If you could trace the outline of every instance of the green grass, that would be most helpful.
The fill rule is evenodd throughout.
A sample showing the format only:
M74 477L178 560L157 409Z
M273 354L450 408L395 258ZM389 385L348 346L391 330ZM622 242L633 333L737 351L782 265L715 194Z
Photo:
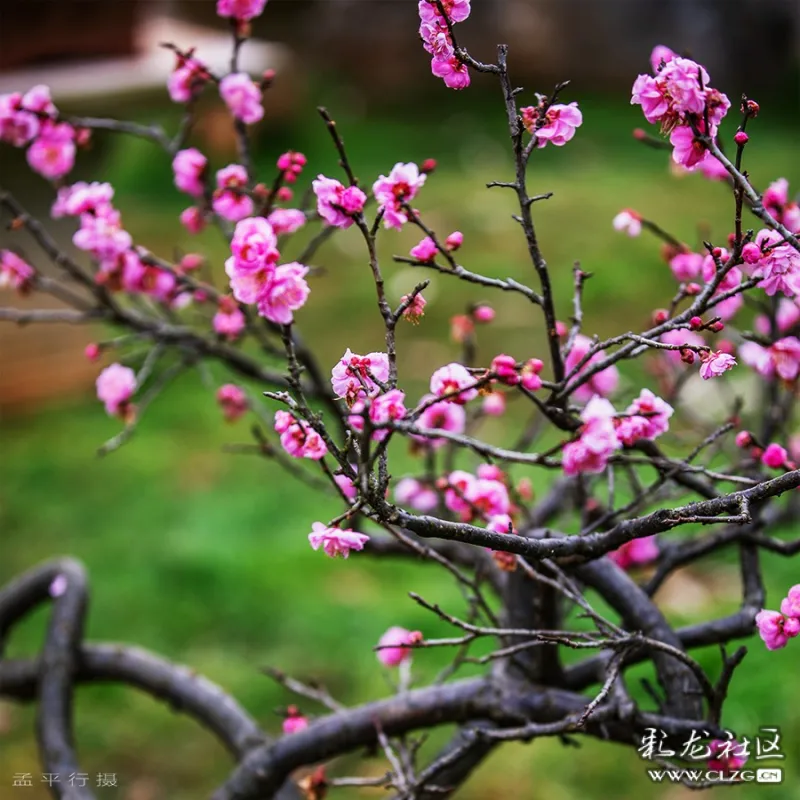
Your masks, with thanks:
M336 500L311 492L262 459L221 453L224 443L248 441L247 425L223 426L212 397L195 374L189 374L149 409L136 435L121 451L101 460L94 455L95 447L119 429L90 397L3 421L0 430L0 582L51 556L70 553L86 562L93 586L87 638L132 642L192 666L232 692L271 731L280 727L274 710L291 699L257 671L265 663L326 684L337 698L352 703L387 695L391 689L370 648L389 624L400 624L436 636L448 631L405 596L410 589L457 612L462 606L460 595L444 572L410 563L383 563L363 556L335 562L309 550L306 537L312 522L338 514ZM552 269L560 317L570 315L571 266L576 259L594 276L586 288L586 330L610 334L646 323L653 308L670 296L674 283L650 238L632 240L611 231L611 220L621 207L632 206L688 242L723 242L731 223L732 202L723 188L694 175L679 180L669 174L664 154L640 148L628 137L638 115L597 98L580 98L587 121L570 147L535 154L530 190L556 192L552 199L535 207L541 242ZM441 165L417 200L424 217L437 231L464 230L463 264L484 274L533 281L508 192L484 189L485 182L510 178L499 117L465 116L448 105L440 116L423 109L421 117L360 119L346 110L336 115L365 184L397 161L436 157ZM205 796L231 765L211 736L139 694L115 687L86 687L77 694L76 738L84 771L118 772L122 789L103 796L183 799ZM469 798L676 797L676 790L650 785L638 756L612 745L586 741L580 754L554 740L506 747L488 761L461 796ZM411 394L422 390L432 369L458 356L447 335L449 317L476 300L491 300L500 311L497 323L481 331L481 355L505 351L521 358L542 353L542 324L526 302L512 296L497 297L435 275L428 291L429 307L420 327L400 330L400 375ZM324 365L332 363L348 345L362 351L381 348L382 330L356 230L333 239L314 259L326 272L314 279L312 299L297 317ZM759 725L782 726L788 777L783 786L732 790L775 800L800 797L800 728L796 654L791 646L771 655L755 640L733 683L724 723L752 737ZM174 215L184 206L176 191L164 191L160 164L149 145L120 138L96 157L116 186L127 225L138 240L169 256L175 248L207 251L218 275L226 250L209 232L196 241L175 232ZM680 625L734 610L738 591L736 564L720 556L691 571L660 596L670 618ZM310 116L291 128L271 131L262 140L257 162L266 168L288 145L308 152L310 174L335 172L335 157L320 125ZM759 121L765 128L747 149L754 183L762 187L781 174L800 185L800 165L787 157L797 136L786 126ZM8 786L13 772L36 771L32 709L0 707L0 787ZM390 262L391 253L406 253L419 237L409 230L384 236L381 249L390 296L395 301L423 275ZM798 577L790 561L764 556L772 605ZM42 610L22 625L12 641L11 655L36 652L46 617ZM446 653L423 651L414 667L420 683L441 668ZM345 761L335 772L378 772L379 762ZM511 440L520 415L486 432ZM414 467L410 455L398 451L394 471L397 476ZM697 655L713 672L719 668L719 655L712 648ZM340 789L343 800L361 795Z

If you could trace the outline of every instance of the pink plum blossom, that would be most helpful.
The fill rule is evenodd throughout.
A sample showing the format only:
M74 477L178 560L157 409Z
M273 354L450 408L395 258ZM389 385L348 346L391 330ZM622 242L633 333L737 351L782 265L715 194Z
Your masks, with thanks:
M366 395L374 396L380 392L380 385L388 381L389 373L389 362L388 357L385 353L373 352L363 356L354 353L348 348L343 356L332 370L332 385L334 393L339 397L344 398L351 407L355 400Z
M653 73L657 74L664 65L673 59L677 57L677 54L668 47L664 45L656 45L651 52L650 59L651 68Z
M279 410L275 413L274 422L274 429L279 433L281 445L288 454L296 458L307 458L313 460L319 460L327 454L327 447L321 436L304 421L295 419L293 415L286 411Z
M785 448L775 443L771 443L765 449L761 457L761 462L766 466L773 469L785 469L788 458L788 453Z
M704 344L703 338L696 332L680 329L673 329L662 334L660 338L661 342L672 345L699 347ZM662 353L669 359L679 365L682 364L681 354L679 350L663 350Z
M0 289L9 288L24 294L32 284L35 274L35 269L13 251L4 249L0 253Z
M205 190L203 179L208 162L205 156L195 148L188 148L179 151L175 156L172 163L175 184L178 189L194 197L202 197Z
M106 412L110 416L126 417L130 407L129 402L137 387L136 375L132 369L116 363L107 367L101 372L96 381L97 398L104 403Z
M512 534L517 532L514 528L512 518L506 513L493 516L487 521L486 529L489 531L502 534Z
M402 419L406 415L407 411L404 404L405 396L404 392L398 389L393 389L383 394L379 395L373 399L370 405L369 414L370 419L374 425L381 425L393 421Z
M401 299L401 303L410 302L402 314L403 319L415 325L419 323L420 319L424 316L424 310L427 303L421 292L419 292L410 299L408 295L404 295Z
M27 150L26 156L29 166L36 172L48 179L55 180L62 177L72 170L75 160L76 149L75 140L75 132L72 126L67 123L57 123L46 121L42 126L38 135Z
M474 387L475 379L463 365L453 362L436 370L431 377L430 384L431 393L439 397L446 397L447 401L463 405L477 396L478 392ZM460 389L465 390L455 394Z
M520 377L516 365L516 360L511 356L505 354L501 354L494 357L490 366L490 372L496 374L499 381L507 385L515 385L520 382Z
M369 539L368 535L351 530L328 527L321 522L315 522L312 526L312 532L307 536L313 549L317 550L321 547L329 557L341 556L348 559L351 550L361 551Z
M438 252L438 248L434 242L430 237L426 236L418 244L411 248L410 253L411 256L421 262L427 263L432 262Z
M401 479L396 485L394 492L396 503L409 507L421 513L429 513L435 510L438 504L438 496L435 490L414 478L409 477Z
M227 421L232 422L236 420L246 413L249 404L246 396L243 390L239 387L233 384L225 384L218 389L216 397L224 416Z
M528 391L533 392L537 391L542 387L543 383L540 374L544 366L543 362L539 359L533 358L525 362L520 372L521 382L522 387Z
M762 610L755 615L755 621L759 635L769 650L775 650L783 648L787 643L789 638L793 638L800 633L800 619L793 617L788 617L776 611Z
M444 21L440 19L434 20L422 20L419 29L419 35L422 41L424 49L433 56L440 59L448 58L454 55L454 49L447 26Z
M445 246L451 252L459 249L463 245L464 236L462 232L458 231L454 231L446 237Z
M563 468L566 475L585 474L594 474L603 472L611 456L621 445L616 433L614 418L615 412L610 402L600 397L595 396L588 402L581 415L583 423L577 440L567 443L563 449Z
M643 389L637 399L627 408L624 416L617 419L617 436L623 444L630 446L640 439L653 440L667 431L669 427L669 420L674 410L670 405L647 389Z
M258 16L262 13L268 0L217 0L216 11L219 16L225 18L233 18L240 21L248 21Z
M472 516L472 510L466 496L476 480L475 476L468 472L461 470L455 470L449 474L446 482L445 499L445 504L448 509L460 515L463 520L469 520Z
M458 23L462 22L468 18L470 14L470 0L443 0L442 5L449 20L454 23ZM431 0L419 0L418 5L418 9L420 17L423 21L434 21L440 19L441 15L436 3Z
M777 309L775 313L775 320L778 332L784 333L794 327L800 320L800 307L794 299L781 298L778 303ZM758 315L754 321L754 329L760 334L764 336L770 336L771 332L771 326L769 318L765 315Z
M132 243L132 237L122 226L120 213L116 210L109 207L101 213L91 214L82 214L81 219L81 227L73 236L73 243L79 249L89 252L96 258L101 261L113 260L131 247Z
M676 255L670 260L669 265L672 272L676 279L681 282L686 282L694 280L700 273L705 257L701 254L690 252L681 252Z
M246 324L245 316L233 299L229 297L223 297L220 301L218 311L213 317L212 324L215 332L221 336L231 341L237 339L245 328Z
M417 426L426 430L440 430L456 434L460 434L464 432L466 424L466 413L462 405L445 401L430 404L420 415ZM418 436L414 436L415 441L435 449L440 447L446 443L445 438L430 438ZM420 402L422 406L434 399L435 395L425 395Z
M789 336L779 340L766 348L754 342L744 342L739 349L739 354L743 361L761 375L768 378L777 373L781 379L788 381L794 381L800 372L800 340L793 336Z
M295 232L305 225L306 219L304 212L298 209L290 209L278 208L271 212L267 220L272 227L275 234L280 235L290 234Z
M649 536L631 540L608 554L609 558L622 569L627 570L634 566L647 564L657 559L659 555L659 551L656 541L656 536Z
M358 491L355 485L351 479L342 473L334 475L334 480L340 491L348 501L352 502L357 497Z
M202 89L210 79L210 75L206 66L197 59L178 55L175 69L170 75L167 82L167 88L171 99L177 103L189 103Z
M264 114L261 88L245 73L232 73L225 76L220 82L219 88L221 97L228 107L232 115L246 124L253 124L261 120Z
M287 710L287 715L284 719L282 725L282 730L285 735L289 735L301 732L307 728L309 723L307 718L301 714L295 706L290 706ZM220 3L225 0L219 0Z
M493 391L483 397L481 404L481 409L483 413L489 416L502 416L506 410L506 398L504 392Z
M213 195L212 208L218 215L232 222L237 222L252 215L254 207L252 198L247 194L248 177L244 167L236 164L231 164L217 172L216 177L217 187Z
M727 181L729 178L729 174L723 164L714 157L709 157L700 161L697 166L697 171L709 180L722 181Z
M542 122L540 114L537 120L535 129L530 131L537 141L537 147L541 148L550 143L557 146L562 146L573 138L576 130L583 123L582 114L575 101L567 105L561 104L550 105ZM521 112L525 120L525 108Z
M670 135L670 142L673 147L672 158L674 162L688 171L692 171L708 157L708 151L704 143L696 136L690 127L682 125L673 129Z
M420 172L418 166L414 163L397 163L391 171L388 177L381 175L373 185L373 193L380 209L384 212L384 225L388 228L401 228L409 220L402 204L411 202L425 182L427 175Z
M488 323L494 320L496 313L494 309L490 306L485 304L481 304L476 307L473 312L473 316L476 322L483 323Z
M388 629L381 637L378 643L377 658L386 667L397 667L403 662L411 659L413 650L409 647L423 640L421 632L417 631L412 632L401 627L393 626Z
M23 109L23 97L19 92L0 95L0 140L16 147L21 147L28 143L38 134L40 127L40 121L37 115Z
M779 292L790 297L800 294L800 254L790 244L779 244L783 237L776 231L762 230L756 235L755 244L762 250L762 257L754 264L753 275L762 279L758 284L768 296L773 296Z
M478 477L467 484L465 495L471 512L479 514L484 518L488 518L510 513L511 505L507 489L502 481Z
M320 175L312 183L312 187L317 199L317 211L327 224L344 229L349 228L353 223L355 216L362 212L367 198L365 193L356 186L345 187L339 181Z
M748 744L741 744L731 737L727 740L715 739L709 742L710 757L707 762L707 768L721 773L726 776L740 769L747 761Z
M612 365L592 376L573 393L577 401L588 401L593 395L608 396L616 390L619 380L619 374L617 368ZM572 373L580 362L584 359L593 346L592 340L580 333L574 340L573 346L565 360L565 369L568 374ZM580 375L591 369L598 363L605 359L605 351L600 351L592 355L576 374Z
M791 618L800 619L800 584L796 584L789 589L787 597L782 600L780 608L782 613L786 616Z
M253 274L263 269L272 267L279 258L276 235L268 220L263 217L251 217L237 222L231 242L232 263L231 270L238 274Z
M789 200L789 188L787 179L781 178L768 186L763 195L762 200L765 209L780 223L793 232L800 233L800 206L795 202Z
M200 233L206 227L206 220L202 210L195 206L190 206L181 213L179 218L181 223L189 233L194 234Z
M431 71L433 75L442 79L447 87L457 90L465 89L470 86L471 79L468 67L457 58L456 54L447 54L446 51L433 58L431 62Z
M642 228L641 219L641 215L637 212L631 209L624 209L614 217L612 224L613 228L618 231L627 233L631 237L636 237L640 235Z
M52 213L53 217L62 216L76 216L88 213L102 215L111 210L111 204L114 194L114 190L110 183L88 182L78 182L70 186L59 189L58 197Z
M269 320L278 324L289 325L294 321L293 313L301 308L305 303L310 293L310 289L304 278L310 268L296 262L277 266L272 274L264 292L260 295L257 302L259 314Z
M705 380L712 378L718 377L728 370L733 368L737 363L734 357L721 351L701 351L700 356L701 363L700 370L700 376Z

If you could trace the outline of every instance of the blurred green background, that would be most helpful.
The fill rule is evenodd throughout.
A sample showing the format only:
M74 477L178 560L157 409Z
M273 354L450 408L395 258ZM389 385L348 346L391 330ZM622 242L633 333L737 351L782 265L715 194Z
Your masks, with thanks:
M258 671L265 664L324 683L337 698L350 704L387 695L392 689L371 648L390 624L443 636L448 630L406 597L409 589L460 614L464 601L446 574L429 566L384 562L356 554L344 563L310 551L306 536L312 522L338 514L336 500L313 493L265 459L222 453L224 444L249 441L247 421L225 426L213 398L196 373L189 373L150 407L136 435L121 451L99 460L95 448L118 430L89 392L3 417L0 428L0 582L55 554L72 554L87 564L93 590L86 637L134 643L194 668L229 690L272 733L281 727L275 710L295 700ZM585 293L585 331L609 334L646 324L651 312L671 298L675 282L659 255L659 243L645 235L633 240L612 230L610 221L622 207L632 207L695 247L705 238L722 244L731 226L733 203L725 187L696 175L675 177L665 154L634 143L630 131L642 121L625 95L587 95L574 85L563 98L580 102L585 123L569 146L535 153L530 172L531 192L555 191L553 199L534 207L543 250L551 266L560 318L570 315L572 263L594 273ZM427 223L440 233L465 232L461 263L481 273L533 282L509 192L484 188L489 180L510 180L511 171L500 96L481 85L458 95L441 90L429 101L398 109L374 100L366 109L338 85L321 79L311 82L304 110L260 129L256 152L260 174L269 184L277 155L291 147L309 156L302 188L318 173L337 175L334 152L313 107L325 102L340 124L357 175L368 184L398 161L440 161L416 202ZM86 686L77 691L76 737L84 772L116 772L121 786L100 796L142 800L203 798L230 770L229 758L208 733L136 692L113 686ZM459 796L466 798L679 798L689 790L651 785L635 752L584 739L579 750L549 740L505 747L489 758ZM147 142L104 136L74 173L113 181L126 226L138 241L164 255L191 249L207 253L218 276L226 250L211 230L192 240L176 224L184 202L171 185L168 160ZM481 360L503 351L524 359L542 352L542 322L525 302L449 281L446 276L426 275L432 279L425 319L400 331L400 379L413 398L422 392L431 370L459 356L448 335L450 317L474 301L488 300L498 309L498 321L480 331ZM351 230L335 236L313 259L325 271L313 280L311 300L298 315L299 325L327 370L348 345L359 353L381 348L381 325L358 232ZM762 724L782 728L786 776L782 786L740 786L729 791L778 800L800 797L800 696L797 647L769 654L757 639L732 684L724 724L751 738ZM658 595L670 619L680 625L735 611L740 593L735 559L722 555L677 574ZM800 188L797 108L762 101L762 116L754 123L746 163L758 188L783 175ZM2 704L0 708L0 797L45 797L44 789L11 790L13 772L38 772L31 708ZM381 237L387 288L394 302L422 276L390 261L391 253L405 254L419 238L411 228ZM765 554L768 597L773 607L800 575L794 563ZM47 611L39 610L14 634L10 656L37 652ZM135 102L118 114L173 127L178 120L162 103ZM422 683L446 663L447 653L426 649L414 661L414 681ZM513 408L503 423L489 423L481 433L510 443L523 419ZM354 758L334 764L331 774L381 774L381 762ZM415 469L410 455L398 451L393 473L398 476ZM331 795L344 799L382 795L381 790L336 790ZM696 655L716 675L719 652L711 648ZM619 394L627 402L638 374L627 371ZM283 252L288 261L303 245L294 241ZM225 153L212 154L215 167L227 163ZM540 473L529 472L538 491L543 485ZM214 381L224 382L225 374L213 365ZM631 684L648 671L631 670ZM4 152L4 164L23 156ZM322 710L301 702L311 715Z

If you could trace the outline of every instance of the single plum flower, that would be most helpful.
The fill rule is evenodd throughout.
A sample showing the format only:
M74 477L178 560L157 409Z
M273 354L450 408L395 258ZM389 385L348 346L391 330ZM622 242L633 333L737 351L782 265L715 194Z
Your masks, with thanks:
M106 412L110 416L117 416L125 418L130 410L130 400L137 387L136 375L132 369L116 363L104 369L98 377L96 383L97 397L104 403Z
M317 550L321 547L329 557L341 556L348 559L351 550L361 551L369 539L368 535L351 530L328 527L321 522L315 522L312 526L312 532L307 536L313 549Z
M384 666L391 667L399 666L403 662L411 659L412 651L410 646L422 641L423 637L420 631L409 631L401 627L392 626L380 637L376 654L378 659Z

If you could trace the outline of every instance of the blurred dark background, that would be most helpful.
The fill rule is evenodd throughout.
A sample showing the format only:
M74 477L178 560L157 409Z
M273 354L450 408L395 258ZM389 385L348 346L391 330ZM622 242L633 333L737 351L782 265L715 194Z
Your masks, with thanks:
M306 538L311 522L338 514L337 503L293 482L270 462L223 452L223 445L250 441L247 422L225 427L207 386L192 372L149 408L136 436L120 452L100 461L95 448L119 430L92 396L98 367L81 356L86 342L111 336L109 331L57 326L19 329L0 325L0 582L56 553L71 553L88 563L93 589L88 638L134 642L192 666L228 688L273 732L280 728L275 709L292 700L257 671L267 663L325 683L346 703L384 696L389 688L370 648L392 623L436 635L448 632L406 598L408 589L459 613L461 596L436 569L357 558L335 563L310 551ZM724 186L697 175L674 175L667 153L644 148L630 137L643 118L629 102L631 84L659 42L692 55L709 69L713 84L735 100L745 91L761 102L745 161L759 189L781 176L800 189L799 133L800 4L786 0L499 0L473 0L472 17L457 30L474 56L491 60L497 42L509 42L513 80L526 87L526 103L568 77L564 101L579 101L585 122L569 146L538 151L531 169L531 187L556 194L535 208L542 246L552 267L558 314L570 314L571 267L576 258L594 275L585 292L586 331L612 334L641 324L675 291L655 240L614 233L610 221L622 207L636 208L696 248L704 238L721 243L731 228L733 204ZM253 132L258 176L270 183L278 155L289 148L304 151L310 162L297 190L298 198L316 174L337 175L336 157L314 108L325 103L338 121L359 177L368 185L397 161L440 161L418 200L424 219L439 232L464 231L463 263L484 274L532 281L509 195L486 192L486 181L508 179L510 167L502 105L494 80L479 75L466 92L451 92L432 76L417 35L417 4L411 0L271 0L245 48L243 67L254 74L274 66L278 78L266 98L266 118ZM58 106L70 114L113 116L176 129L181 116L164 89L173 58L158 42L197 46L200 57L224 70L231 40L212 2L0 0L0 94L48 82ZM184 800L205 796L230 766L211 736L145 698L118 687L87 687L79 691L75 736L85 771L118 772L120 787L103 795L128 800ZM649 784L636 754L591 741L579 751L544 741L508 747L487 762L461 796L470 800L684 797L687 791ZM169 159L149 142L98 133L68 179L109 180L134 239L168 258L191 249L205 253L220 281L226 246L212 231L190 238L176 221L187 200L172 187ZM449 318L479 299L497 307L498 320L480 333L480 358L504 351L523 359L541 353L542 326L527 304L433 277L423 324L400 331L400 375L411 397L417 397L433 369L459 356L448 336ZM363 353L381 347L381 328L356 231L335 236L315 257L326 272L313 280L311 299L297 320L326 369L349 346ZM779 725L783 730L786 778L782 787L745 787L748 798L800 799L800 691L793 647L770 655L756 640L733 684L725 723L752 737L760 725ZM739 595L736 561L722 554L679 572L660 589L657 600L673 622L683 625L735 610ZM37 772L32 710L0 703L0 798L45 798L44 789L11 789L14 772ZM215 170L237 158L230 120L209 90L189 142L207 153ZM37 214L47 218L54 189L27 169L23 152L0 144L0 182ZM397 300L421 276L390 261L421 238L406 230L384 236L380 247L390 296ZM770 601L799 580L792 562L765 555ZM11 655L37 652L46 615L43 611L23 626L12 642ZM504 421L490 421L480 435L509 442L522 418L512 407ZM448 654L426 651L414 663L420 682L434 674ZM16 235L12 242L41 270L49 267L33 243ZM337 764L333 770L377 774L380 764L368 761ZM620 402L651 376L624 372ZM409 453L398 452L393 471L397 478L418 468ZM74 221L52 225L62 245L69 247ZM287 260L301 250L311 231L303 231L285 252ZM714 648L696 654L713 671L719 666ZM696 431L677 431L677 446L696 441ZM733 110L721 128L728 140L737 126ZM41 304L4 293L0 303ZM343 800L378 795L340 790ZM545 491L539 473L530 472L536 491ZM211 367L216 386L230 377ZM646 670L632 671L633 691ZM728 385L746 390L733 372ZM3 227L0 247L12 237Z

